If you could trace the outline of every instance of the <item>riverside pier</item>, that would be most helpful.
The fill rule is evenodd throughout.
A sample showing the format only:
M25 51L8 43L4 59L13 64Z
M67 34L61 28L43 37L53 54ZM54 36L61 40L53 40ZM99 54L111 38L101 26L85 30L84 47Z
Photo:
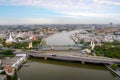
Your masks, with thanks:
M16 56L9 60L10 61L6 60L2 61L3 66L9 65L10 66L16 69L21 65L22 65L23 62L26 61L27 55L25 54L16 54Z

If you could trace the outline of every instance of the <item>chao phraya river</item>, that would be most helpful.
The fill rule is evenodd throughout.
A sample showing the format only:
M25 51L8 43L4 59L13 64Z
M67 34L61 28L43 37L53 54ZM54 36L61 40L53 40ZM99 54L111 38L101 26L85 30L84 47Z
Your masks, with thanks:
M105 66L101 65L86 64L82 64L78 62L69 62L59 61L51 60L35 59L30 59L30 61L29 59L25 65L23 65L23 66L18 72L18 77L20 77L20 80L120 80L120 78L107 69Z
M104 65L87 64L82 64L79 62L69 62L61 61L51 60L35 59L29 59L26 64L25 63L18 72L18 74L17 72L19 78L21 79L19 80L120 80L120 78L107 69ZM50 45L74 45L74 42L70 39L70 35L76 32L79 32L75 30L76 31L66 32L58 33L51 36L46 39L47 44Z

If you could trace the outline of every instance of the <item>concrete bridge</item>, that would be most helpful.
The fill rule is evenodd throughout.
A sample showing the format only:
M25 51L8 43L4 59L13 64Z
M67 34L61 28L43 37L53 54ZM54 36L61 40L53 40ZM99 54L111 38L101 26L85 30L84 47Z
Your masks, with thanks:
M83 65L85 62L91 63L102 64L111 64L116 63L120 65L120 59L116 59L104 57L94 56L78 56L77 54L77 56L68 54L66 55L56 53L50 54L51 53L47 54L41 53L43 54L39 53L29 53L28 55L32 57L40 58L49 59L61 60L68 61L78 61L82 62Z

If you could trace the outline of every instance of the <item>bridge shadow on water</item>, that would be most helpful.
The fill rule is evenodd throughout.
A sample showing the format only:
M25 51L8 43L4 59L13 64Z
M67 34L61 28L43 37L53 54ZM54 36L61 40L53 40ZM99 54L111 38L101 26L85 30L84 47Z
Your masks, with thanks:
M98 70L102 71L101 70L105 71L109 71L111 75L115 76L114 77L118 76L103 65L105 64L101 64L89 63L85 62L85 64L83 64L79 61L68 61L60 60L56 60L50 59L44 60L44 58L37 58L31 57L33 58L29 58L28 63L30 62L30 63L35 61L36 62L40 63L49 64L61 66L68 67L78 68L87 69ZM26 65L26 67L29 67L29 65Z
M41 63L49 64L63 66L70 67L81 68L88 69L101 70L107 70L105 66L102 64L101 64L87 63L87 62L84 64L83 64L79 61L68 61L60 60L56 60L50 59L44 60L44 58L35 58L31 57L33 58L29 58L28 63L30 62L34 62L35 61Z

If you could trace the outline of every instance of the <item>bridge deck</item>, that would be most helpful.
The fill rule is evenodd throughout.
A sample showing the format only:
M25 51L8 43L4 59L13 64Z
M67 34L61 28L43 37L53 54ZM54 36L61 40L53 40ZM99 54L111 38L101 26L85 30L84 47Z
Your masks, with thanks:
M70 55L66 54L68 55L64 54L65 55L61 54L54 53L52 54L46 54L34 53L30 53L27 55L35 57L48 58L60 60L74 61L80 61L94 63L106 63L104 64L108 63L106 64L116 63L120 63L120 60L118 59L114 59L105 57L93 56L87 56L83 55L85 56L76 55L70 54L72 55L68 54Z

